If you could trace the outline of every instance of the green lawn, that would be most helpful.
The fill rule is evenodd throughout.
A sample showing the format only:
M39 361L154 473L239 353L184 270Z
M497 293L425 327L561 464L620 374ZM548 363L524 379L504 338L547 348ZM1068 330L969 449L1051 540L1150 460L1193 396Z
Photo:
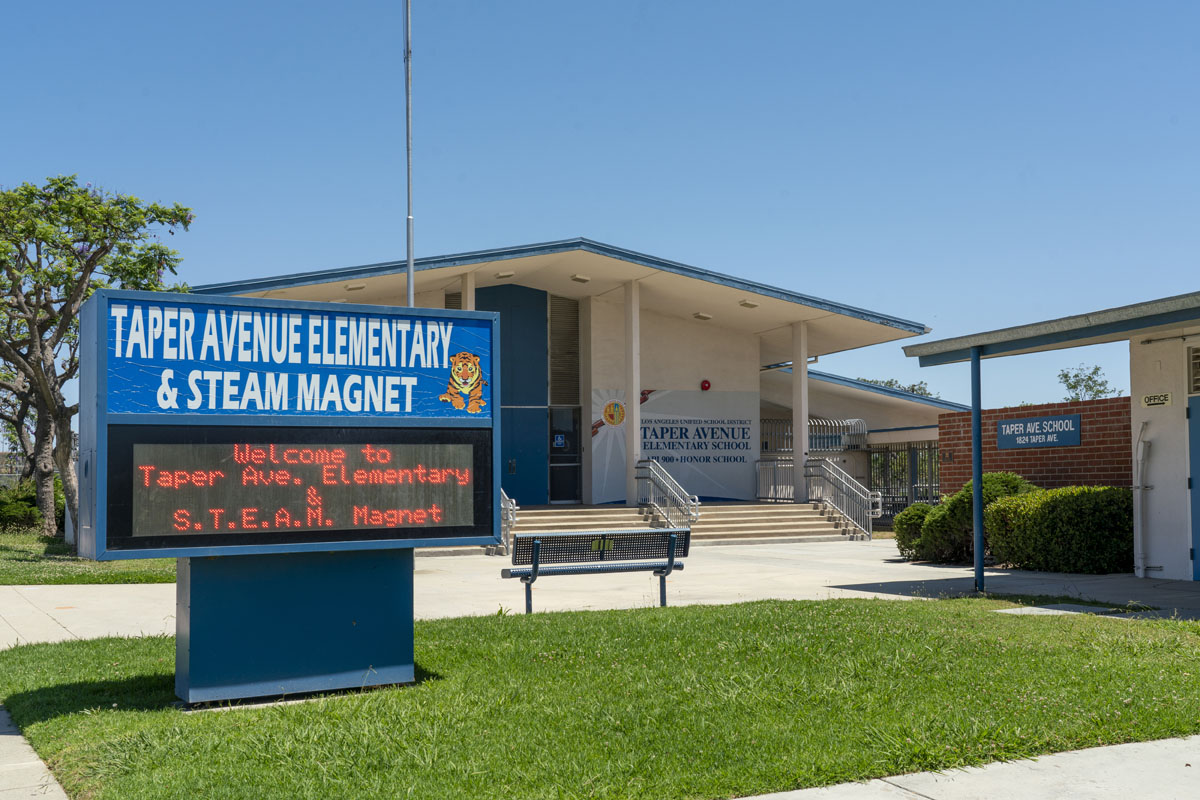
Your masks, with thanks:
M1011 604L993 598L928 601L834 600L450 619L416 623L419 684L279 706L190 713L174 708L172 638L116 639L23 646L0 653L0 699L72 796L94 798L723 798L1027 756L1061 750L1200 732L1200 623L991 614Z
M150 559L109 562L96 562L72 556L70 547L61 539L44 537L34 532L1 532L0 537L0 585L110 583L158 583L175 581L175 559Z

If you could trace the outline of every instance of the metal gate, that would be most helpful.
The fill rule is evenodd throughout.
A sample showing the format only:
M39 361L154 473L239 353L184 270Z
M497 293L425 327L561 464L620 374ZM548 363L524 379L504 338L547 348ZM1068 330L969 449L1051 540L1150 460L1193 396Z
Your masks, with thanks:
M939 466L939 450L937 441L914 442L876 445L871 446L870 489L882 494L882 515L879 522L890 523L896 514L916 502L938 503L940 499Z

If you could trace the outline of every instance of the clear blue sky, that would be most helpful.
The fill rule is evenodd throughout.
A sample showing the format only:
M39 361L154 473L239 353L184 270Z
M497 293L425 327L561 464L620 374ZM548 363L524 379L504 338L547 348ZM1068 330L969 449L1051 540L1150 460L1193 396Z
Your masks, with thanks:
M632 249L925 322L941 338L1197 290L1200 254L1200 2L797 2L609 2L414 0L416 251L432 255L583 235ZM66 172L108 189L195 208L193 231L170 240L186 257L180 275L191 284L400 259L405 253L401 2L213 2L182 4L117 1L14 3L5 11L0 178L5 187ZM1058 368L1096 362L1128 392L1127 349L1110 345L985 363L984 394L987 405L1059 399ZM947 399L969 400L966 366L920 369L893 344L821 360L821 368L847 375L923 380Z

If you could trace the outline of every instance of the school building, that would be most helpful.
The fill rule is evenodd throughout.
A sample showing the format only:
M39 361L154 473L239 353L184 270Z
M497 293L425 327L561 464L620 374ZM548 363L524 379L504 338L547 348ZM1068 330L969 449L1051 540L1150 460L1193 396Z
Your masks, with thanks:
M883 492L889 514L916 499L936 496L938 414L968 407L830 374L809 365L830 354L928 333L923 324L581 238L416 260L414 298L421 307L486 310L500 312L502 486L520 505L625 503L634 496L634 468L639 457L656 459L690 493L704 499L743 500L779 496L780 486L764 486L762 462L794 455L793 440L806 443L802 454L822 455L869 488ZM195 293L396 306L406 303L406 263L399 261L195 287ZM789 492L803 492L801 470L788 472Z

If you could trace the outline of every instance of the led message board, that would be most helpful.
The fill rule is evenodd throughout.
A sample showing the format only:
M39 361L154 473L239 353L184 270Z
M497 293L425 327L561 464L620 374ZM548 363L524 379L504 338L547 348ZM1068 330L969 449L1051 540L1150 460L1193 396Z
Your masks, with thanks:
M389 308L103 290L89 301L81 318L86 342L94 334L93 352L81 358L81 397L96 397L81 410L81 501L80 553L103 559L494 543L498 535L498 502L494 354L498 315L487 313Z

